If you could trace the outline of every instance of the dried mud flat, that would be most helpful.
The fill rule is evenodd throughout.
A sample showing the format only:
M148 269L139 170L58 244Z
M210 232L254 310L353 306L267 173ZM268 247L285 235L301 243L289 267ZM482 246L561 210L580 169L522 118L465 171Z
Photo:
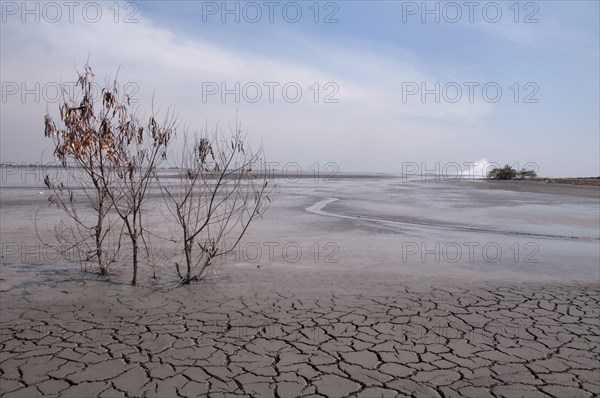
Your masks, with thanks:
M314 272L297 270L251 269L240 268L232 272L231 279L183 288L153 290L103 282L88 282L87 286L13 289L1 293L0 394L6 397L54 396L69 397L99 397L242 396L269 397L321 396L334 397L387 397L404 396L427 397L588 397L600 395L600 290L598 285L476 282L409 280L397 274Z

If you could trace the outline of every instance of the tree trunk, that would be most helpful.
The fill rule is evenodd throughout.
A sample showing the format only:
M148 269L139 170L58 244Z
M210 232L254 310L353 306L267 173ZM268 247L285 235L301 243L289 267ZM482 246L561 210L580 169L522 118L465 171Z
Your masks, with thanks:
M185 247L186 265L187 269L185 282L188 283L192 282L191 281L192 275L192 269L191 265L192 261L192 243L190 242L185 242Z
M104 215L103 206L103 202L101 199L98 210L98 215L97 224L95 230L96 249L96 253L101 275L105 276L109 273L104 263L104 255L102 245L102 238L101 236L103 228L103 221Z
M104 276L108 275L108 271L107 269L104 265L104 257L102 249L97 242L97 255L100 268L100 276ZM98 236L96 238L98 241Z
M137 257L138 251L137 238L133 238L132 240L133 250L133 276L131 284L132 286L136 286L137 276L138 265L138 261Z

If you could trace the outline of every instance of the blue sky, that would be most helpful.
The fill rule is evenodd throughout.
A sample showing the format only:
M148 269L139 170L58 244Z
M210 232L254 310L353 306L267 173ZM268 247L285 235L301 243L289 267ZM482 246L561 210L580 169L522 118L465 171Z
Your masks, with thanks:
M478 2L471 19L465 2L426 2L427 9L438 9L439 23L433 14L422 15L424 2L378 1L300 2L149 2L122 2L116 22L113 2L89 2L88 11L99 5L103 14L96 22L82 13L85 3L75 10L73 23L68 20L66 8L54 23L52 11L39 2L40 23L29 14L24 15L20 2L2 2L1 61L2 76L1 153L3 162L35 162L50 145L43 138L43 114L56 112L57 103L43 91L39 99L13 90L75 80L75 66L80 66L89 58L100 83L119 69L119 80L133 87L142 113L147 111L151 98L164 109L172 104L190 130L234 122L236 109L255 146L263 143L268 160L280 163L295 162L305 169L316 163L336 162L341 170L400 173L405 162L415 162L430 169L452 162L461 163L483 160L522 165L533 161L539 168L539 174L549 176L587 176L600 174L599 73L600 10L598 1ZM281 87L291 84L303 91L297 103L282 95ZM238 82L242 98L236 103L233 94L220 98L221 84L233 89ZM239 23L231 13L223 22L223 7L239 10ZM251 102L253 84L263 87L258 102ZM433 93L422 97L420 90L439 88L439 103ZM275 84L273 102L269 102L265 84ZM257 23L248 22L258 8L263 14ZM123 23L124 17L133 11L136 23ZM460 99L453 103L456 85L463 91ZM269 3L274 7L273 22L268 22ZM212 96L205 93L209 86L220 90ZM303 11L297 22L291 23L297 9ZM417 87L419 92L409 96L405 90ZM475 88L469 100L467 83ZM323 101L328 93L337 103ZM493 103L496 88L503 92ZM323 23L327 15L338 22ZM488 98L481 90L488 86Z

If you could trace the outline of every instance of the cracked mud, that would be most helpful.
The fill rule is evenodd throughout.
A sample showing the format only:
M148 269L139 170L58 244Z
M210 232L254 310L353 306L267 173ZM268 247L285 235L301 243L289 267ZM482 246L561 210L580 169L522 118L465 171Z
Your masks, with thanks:
M503 184L420 184L391 179L345 179L336 184L289 184L266 218L252 227L253 248L266 242L278 249L272 258L269 250L255 263L241 256L223 266L216 282L171 289L174 271L167 263L153 283L149 269L142 268L141 287L129 287L130 267L113 268L110 282L95 281L89 274L83 286L77 272L40 250L26 220L32 205L45 200L38 195L38 188L3 191L1 232L3 253L0 280L0 396L5 397L191 397L195 396L312 397L600 397L600 291L598 263L598 218L598 190L518 185L523 192L511 192ZM401 242L431 250L436 245L474 243L480 248L491 242L504 250L499 262L487 262L479 250L473 259L467 254L458 261L439 261L433 255L407 257ZM290 243L304 250L299 261L284 258L281 248ZM535 262L525 262L526 244L536 247ZM375 203L372 192L380 192Z
M356 397L588 397L600 395L600 288L583 284L462 284L409 282L398 275L338 275L238 270L229 282L169 290L146 290L95 282L67 290L46 287L23 295L2 291L2 325L0 339L0 395L7 397L53 396L70 397L123 397L214 396L293 397L297 396ZM263 282L245 282L251 277Z

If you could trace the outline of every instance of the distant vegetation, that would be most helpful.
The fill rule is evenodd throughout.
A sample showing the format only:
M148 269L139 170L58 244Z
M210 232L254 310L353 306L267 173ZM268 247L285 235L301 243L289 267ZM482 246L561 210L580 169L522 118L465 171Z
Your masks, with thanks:
M536 172L532 170L527 170L523 168L520 172L511 167L511 166L507 164L501 168L494 168L488 172L487 176L489 179L508 180L527 180L537 178Z
M592 186L600 186L600 177L577 177L575 178L535 178L531 180L533 181L542 183L557 184L567 184L571 185Z
M600 177L587 177L565 178L538 178L537 173L532 170L521 169L521 171L516 170L508 164L501 168L494 168L487 173L487 178L497 180L525 180L534 182L560 184L579 185L596 186L600 186Z

